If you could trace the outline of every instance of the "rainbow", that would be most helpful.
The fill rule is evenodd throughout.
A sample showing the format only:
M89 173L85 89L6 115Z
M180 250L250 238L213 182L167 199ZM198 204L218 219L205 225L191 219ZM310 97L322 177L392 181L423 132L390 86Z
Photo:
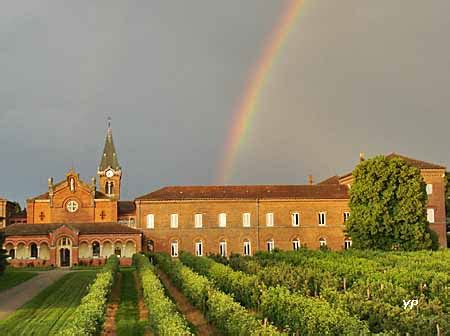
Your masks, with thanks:
M253 116L254 116L259 98L267 80L268 75L275 62L276 57L279 51L282 47L294 25L302 7L304 0L290 0L288 3L275 27L269 35L267 42L263 50L262 54L253 70L245 88L244 93L237 107L236 111L233 115L232 126L228 134L225 146L225 154L219 168L219 183L225 185L232 173L232 169L240 148L246 137Z

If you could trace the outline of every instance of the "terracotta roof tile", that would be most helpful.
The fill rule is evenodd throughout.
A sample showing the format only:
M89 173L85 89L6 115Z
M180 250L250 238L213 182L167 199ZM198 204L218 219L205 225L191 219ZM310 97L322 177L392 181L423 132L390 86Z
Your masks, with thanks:
M400 158L402 159L411 165L420 169L446 169L446 167L432 163L419 160L408 157L395 153L391 153L386 156L386 158L390 159L391 158Z
M58 224L15 224L5 227L5 235L8 236L35 235L45 235L65 225L76 230L81 234L139 234L142 232L124 225L120 225L116 223L74 223L66 224L60 223Z
M177 200L200 199L348 199L348 187L339 185L246 185L239 186L171 186L165 187L138 198L136 200Z
M321 185L334 185L339 184L339 176L335 175L335 176L330 177L316 184Z

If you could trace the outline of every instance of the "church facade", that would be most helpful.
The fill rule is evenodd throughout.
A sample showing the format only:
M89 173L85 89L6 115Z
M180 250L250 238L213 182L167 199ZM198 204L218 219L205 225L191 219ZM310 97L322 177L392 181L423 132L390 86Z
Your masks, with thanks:
M333 250L341 250L351 247L351 238L345 235L345 222L350 216L348 191L353 181L351 173L343 176L334 176L320 183L303 185L179 186L168 186L139 197L132 201L121 201L120 196L122 172L114 145L111 127L108 126L105 144L96 176L87 183L71 168L64 179L56 183L50 177L47 192L27 200L27 212L26 223L9 225L2 229L6 237L4 247L9 253L12 265L16 266L39 265L70 266L82 264L90 265L103 264L109 255L118 254L123 265L130 264L132 255L139 251L165 251L176 257L182 249L199 255L220 254L225 256L235 253L251 255L256 251L275 249L294 250L304 247L315 249L325 246ZM431 229L437 233L440 245L446 248L445 187L445 167L390 153L389 157L399 157L420 169L427 187L428 199L427 214Z

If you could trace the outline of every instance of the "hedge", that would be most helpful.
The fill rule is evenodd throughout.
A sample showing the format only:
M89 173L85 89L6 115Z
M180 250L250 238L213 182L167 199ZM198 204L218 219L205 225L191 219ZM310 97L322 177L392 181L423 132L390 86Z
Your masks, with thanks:
M273 326L269 324L264 325L254 316L238 303L230 296L214 288L213 283L203 276L199 275L177 261L172 261L170 255L159 253L156 256L156 261L159 267L171 278L174 283L195 306L204 312L210 322L218 329L226 335L287 335L280 332Z
M95 335L100 332L104 321L106 308L108 299L118 267L119 262L117 256L110 256L107 262L100 272L97 275L88 292L82 299L80 304L74 313L68 324L69 325L59 332L59 335L69 336L88 335Z
M157 334L162 336L179 335L194 335L190 330L186 321L177 310L175 305L165 294L164 288L155 273L154 267L149 262L148 257L136 253L133 257L133 261L136 266L143 290L144 301L149 311L149 320L152 330Z

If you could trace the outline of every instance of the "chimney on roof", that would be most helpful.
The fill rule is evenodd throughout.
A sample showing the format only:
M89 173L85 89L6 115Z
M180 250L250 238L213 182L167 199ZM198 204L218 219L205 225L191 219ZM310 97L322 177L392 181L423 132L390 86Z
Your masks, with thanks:
M362 162L365 160L365 156L364 152L360 152L359 157L359 161Z
M309 174L311 175L308 175L308 183L309 185L313 185L313 175Z

